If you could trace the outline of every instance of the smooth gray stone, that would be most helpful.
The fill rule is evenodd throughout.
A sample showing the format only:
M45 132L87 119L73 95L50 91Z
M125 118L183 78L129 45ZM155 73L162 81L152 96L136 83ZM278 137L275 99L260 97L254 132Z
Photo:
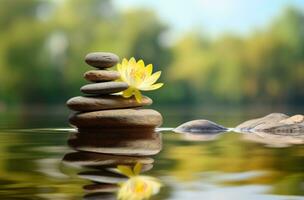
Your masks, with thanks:
M182 124L173 130L174 132L181 133L215 133L224 132L228 130L228 129L222 126L208 120L201 119L199 120L195 120L187 122L183 124Z
M97 94L101 95L106 94L110 94L120 92L125 90L128 88L128 84L123 82L114 82L110 81L112 82L105 82L88 84L81 87L80 91L86 94Z
M154 128L160 126L162 123L162 117L160 113L154 110L150 109L118 109L114 110L107 110L90 112L82 113L76 113L71 116L69 120L71 124L79 128L118 128L123 127L127 128L136 127L148 128L149 127Z
M148 98L150 97L143 96L142 100L139 104L134 97L129 98L125 98L120 95L102 95L104 96L89 97L77 96L79 97L74 97L68 100L66 104L71 109L77 111L86 111L84 112L91 111L106 110L110 109L129 108L133 108L150 105L152 104L152 99Z
M287 115L280 113L273 113L264 117L251 120L245 122L239 125L235 128L236 131L241 132L259 132L270 133L280 135L303 135L304 133L304 119L303 115L297 115L290 117Z
M85 57L85 62L91 66L102 69L112 67L116 65L119 61L119 57L115 54L107 52L94 52L87 54Z

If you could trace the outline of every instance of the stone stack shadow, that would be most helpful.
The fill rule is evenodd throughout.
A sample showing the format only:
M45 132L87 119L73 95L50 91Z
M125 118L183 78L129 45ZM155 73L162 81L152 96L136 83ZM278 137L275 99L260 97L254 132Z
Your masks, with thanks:
M118 190L118 183L128 179L116 169L118 165L126 165L132 167L138 162L143 165L142 171L149 171L153 166L154 159L150 157L160 152L162 147L161 134L155 132L155 128L161 125L162 121L162 115L154 110L140 108L152 104L152 99L145 96L139 104L134 97L129 98L125 98L118 94L129 87L126 83L117 81L121 75L117 72L110 69L118 63L119 59L117 55L110 53L98 52L88 54L85 58L85 62L96 69L88 71L84 74L84 78L91 82L80 89L85 95L74 97L67 101L67 106L75 112L71 114L69 121L72 126L76 128L70 136L68 140L68 144L74 151L69 153L64 156L63 161L71 165L81 167L78 176L85 179L91 180L92 184L85 185L83 188L86 194L84 199L116 199L114 192Z

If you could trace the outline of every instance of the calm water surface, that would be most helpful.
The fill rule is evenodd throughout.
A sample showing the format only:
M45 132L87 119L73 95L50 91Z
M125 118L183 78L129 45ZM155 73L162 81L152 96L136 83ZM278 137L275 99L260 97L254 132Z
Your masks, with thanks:
M232 132L212 137L193 135L181 135L168 131L157 133L149 133L143 132L140 138L125 136L121 137L107 131L108 136L101 136L97 134L87 137L66 131L59 131L53 128L66 127L65 115L54 115L42 116L38 115L2 117L0 135L0 199L8 200L13 199L61 199L65 200L90 199L115 199L115 194L108 193L105 195L87 186L92 184L90 179L96 182L111 181L113 177L107 173L100 173L105 170L104 164L93 167L82 167L90 162L90 158L77 153L74 157L69 156L71 152L75 152L71 147L78 150L91 151L106 151L107 153L124 152L124 155L109 159L106 155L99 157L93 161L115 161L123 163L129 160L128 154L138 150L147 154L156 154L158 147L163 149L157 154L137 158L148 162L145 174L159 179L164 184L159 193L151 199L183 199L190 198L194 199L219 200L242 199L251 200L278 199L283 200L304 199L304 151L303 138L283 138L251 137L247 135ZM239 115L223 116L215 113L203 117L213 120L223 125L231 127L249 118ZM198 116L190 115L176 117L174 113L165 114L166 127L171 127L188 120L198 118ZM118 146L113 145L113 141L120 141ZM147 148L143 148L146 144L152 144ZM97 176L93 172L99 171Z

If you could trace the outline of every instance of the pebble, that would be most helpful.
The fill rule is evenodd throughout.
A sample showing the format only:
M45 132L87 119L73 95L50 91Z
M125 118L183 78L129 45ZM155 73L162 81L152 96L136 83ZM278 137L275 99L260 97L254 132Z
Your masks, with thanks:
M112 81L116 80L121 77L120 76L119 72L114 71L100 70L89 70L91 71L87 71L84 75L84 78L89 81L94 82Z
M92 97L86 97L80 96L74 97L68 100L66 104L71 109L77 111L94 111L111 109L126 108L132 108L151 105L152 101L149 97L143 96L142 100L139 104L134 97L129 98L125 98L119 95L102 95L104 96Z
M103 128L128 127L159 127L162 123L162 117L160 113L154 110L150 109L117 109L113 110L109 110L97 111L82 113L76 113L71 115L69 120L71 124L77 127L82 128L95 128L99 127L100 128L105 127Z
M85 57L85 62L91 66L102 69L112 67L116 65L119 61L119 57L116 55L112 53L106 52L94 52L87 54Z
M228 129L222 126L208 120L201 119L199 120L195 120L187 122L179 126L173 130L174 132L181 133L215 133L224 132L228 130Z
M81 87L81 91L86 94L101 94L99 95L106 94L110 94L120 92L125 90L128 88L128 84L123 82L116 82L110 81L112 82L105 82L88 84Z

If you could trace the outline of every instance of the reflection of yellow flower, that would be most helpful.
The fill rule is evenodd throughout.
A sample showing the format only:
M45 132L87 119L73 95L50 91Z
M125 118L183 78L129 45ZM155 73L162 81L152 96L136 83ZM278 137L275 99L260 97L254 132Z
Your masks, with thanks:
M118 166L118 170L123 174L129 177L127 181L122 183L120 188L118 192L118 199L121 200L139 200L148 199L153 195L158 193L161 186L161 184L156 178L148 176L143 176L138 174L140 173L142 167L140 163L137 163L134 168L133 170L128 166Z
M127 59L123 59L122 63L117 65L117 69L121 76L121 81L128 83L129 87L127 90L123 91L123 97L128 98L135 94L136 101L141 102L142 97L140 90L143 91L155 90L163 86L163 83L155 83L159 78L161 74L161 71L152 74L153 68L152 64L145 66L144 61L140 59L137 63L135 59L135 58L132 57L129 61Z

